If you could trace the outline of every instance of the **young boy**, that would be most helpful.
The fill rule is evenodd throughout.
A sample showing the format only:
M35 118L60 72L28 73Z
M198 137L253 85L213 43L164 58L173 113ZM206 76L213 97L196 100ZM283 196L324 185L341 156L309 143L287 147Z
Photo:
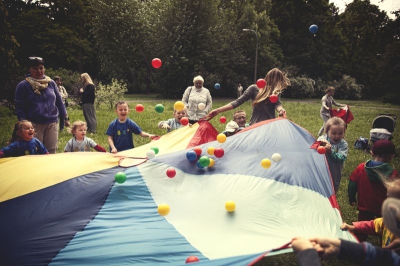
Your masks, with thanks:
M390 140L377 140L374 144L371 150L371 154L373 159L361 164L354 170L349 179L348 190L349 203L354 206L358 200L358 221L368 221L382 216L381 211L382 204L387 196L387 190L382 181L384 177L388 180L393 180L398 178L398 172L389 163L395 154L395 146ZM360 241L365 241L368 235L356 234Z
M180 122L180 119L187 116L187 112L186 109L184 109L180 111L174 110L173 114L174 118L171 118L166 121L161 121L158 123L158 127L162 129L167 129L167 132L171 132L171 131L179 128L183 126Z
M106 133L108 136L108 142L110 146L110 152L115 153L126 150L134 148L133 138L132 133L145 137L153 138L156 136L142 131L141 129L135 122L128 118L129 110L128 104L124 101L119 101L116 105L116 111L118 118L111 122L108 128Z
M342 230L348 230L356 234L373 235L377 235L381 236L382 247L386 247L396 239L399 238L389 230L385 224L384 219L381 217L369 221L365 221L353 222L353 226L346 223L343 223L341 227ZM387 198L393 198L400 199L400 179L396 179L396 180L389 183L387 189Z

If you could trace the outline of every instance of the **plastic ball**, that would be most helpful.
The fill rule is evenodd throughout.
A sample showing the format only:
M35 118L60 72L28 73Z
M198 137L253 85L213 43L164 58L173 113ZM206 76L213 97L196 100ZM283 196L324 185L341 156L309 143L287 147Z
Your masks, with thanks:
M193 151L198 155L196 156L200 156L202 153L202 149L199 147L197 146L193 148Z
M162 113L164 110L165 109L163 105L161 104L157 104L155 107L155 111L158 113Z
M245 125L245 127L249 127L250 126L247 122Z
M215 164L215 160L211 158L210 159L210 164L209 162L208 168L210 168L214 166Z
M310 26L309 29L310 33L315 34L318 30L318 26L314 24Z
M150 159L154 158L156 154L154 150L150 149L150 150L146 152L146 155L148 159Z
M326 152L326 148L324 146L320 146L317 148L317 152L320 154L325 154Z
M127 178L125 173L123 172L119 172L118 173L117 172L115 176L115 180L117 183L121 183L120 184L125 182Z
M185 107L185 104L181 101L176 101L174 105L174 109L178 111L182 111Z
M274 153L271 157L274 162L278 162L281 161L281 155L278 153Z
M256 83L256 84L259 89L263 89L266 85L266 83L265 79L258 79Z
M189 150L188 152L187 150L186 157L189 161L193 162L197 159L197 155L195 151L191 150Z
M210 147L207 149L207 153L210 155L214 155L214 152L215 148L214 147Z
M219 120L220 120L220 122L224 124L224 122L225 124L227 120L225 116L221 116Z
M270 102L272 103L276 103L278 100L278 96L276 95L271 95L269 98Z
M165 216L169 214L170 210L170 206L167 204L163 203L163 204L158 205L158 212L161 216Z
M180 123L184 126L185 126L189 124L189 119L187 117L183 117L180 119Z
M144 106L141 104L137 104L135 108L136 111L139 112L139 113L144 111Z
M158 154L159 150L159 148L157 147L151 147L151 151L152 150L156 153L154 154Z
M199 103L198 106L199 111L200 110L204 110L206 105L203 103Z
M220 143L224 143L225 142L227 138L225 134L221 133L217 135L217 141Z
M168 168L166 172L166 175L170 178L171 178L175 177L176 173L176 170L173 168Z
M160 68L162 65L162 61L158 58L154 58L152 61L152 66L155 68Z
M214 152L214 156L218 158L220 158L224 156L224 150L221 148L215 148Z
M200 262L198 261L200 261L198 257L194 256L190 256L186 259L186 263Z
M221 87L219 83L216 83L214 86L215 89L220 89Z
M263 159L261 162L261 166L264 168L269 168L271 165L271 161L268 159Z
M197 161L196 164L199 169L201 169L206 168L202 165L201 165L200 161Z
M208 167L210 163L210 158L206 156L201 156L203 157L200 157L198 162L204 167Z
M230 212L234 212L236 207L236 206L235 202L231 201L227 201L225 204L225 207L226 211Z

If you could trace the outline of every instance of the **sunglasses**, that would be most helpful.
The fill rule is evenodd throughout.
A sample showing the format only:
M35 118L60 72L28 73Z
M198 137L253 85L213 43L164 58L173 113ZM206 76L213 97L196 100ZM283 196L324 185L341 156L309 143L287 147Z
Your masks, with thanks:
M30 60L36 60L43 61L43 58L39 57L29 57Z

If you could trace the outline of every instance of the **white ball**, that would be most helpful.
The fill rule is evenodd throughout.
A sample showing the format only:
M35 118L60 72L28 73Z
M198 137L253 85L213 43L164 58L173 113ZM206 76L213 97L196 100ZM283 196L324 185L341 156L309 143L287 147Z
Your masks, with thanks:
M278 153L274 153L271 157L274 162L278 162L281 161L281 155Z
M147 151L146 155L148 159L151 159L155 157L155 151L151 149L152 150Z
M198 106L199 111L200 110L204 110L205 108L205 104L203 103L199 103Z

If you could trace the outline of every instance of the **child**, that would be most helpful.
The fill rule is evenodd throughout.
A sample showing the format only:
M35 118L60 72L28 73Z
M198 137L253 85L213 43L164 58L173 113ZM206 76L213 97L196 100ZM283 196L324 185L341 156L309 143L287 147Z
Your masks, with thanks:
M321 100L322 106L320 110L320 115L324 123L320 130L319 129L318 136L320 136L323 132L324 128L327 121L331 116L330 111L332 109L332 105L338 106L341 107L345 107L346 105L338 103L333 99L333 95L335 91L334 87L330 86L325 90L326 93L327 94L323 96Z
M345 122L340 118L336 117L332 117L326 122L325 127L325 131L326 135L324 135L318 138L319 141L322 141L321 145L326 147L326 156L333 181L335 194L336 194L339 188L342 175L343 164L347 157L348 151L348 145L344 138L346 126Z
M159 128L163 129L167 128L167 132L171 132L171 131L179 128L183 126L182 125L180 122L180 119L187 116L187 112L186 109L184 109L180 111L174 110L173 114L174 118L171 118L166 121L160 121L158 125Z
M342 230L348 230L356 234L357 236L360 235L366 240L366 235L380 235L382 242L382 247L386 247L391 243L397 238L386 226L382 217L369 221L365 221L353 222L353 225L348 225L347 223L343 223L341 227ZM387 193L387 197L390 198L390 197L400 199L400 179L396 179L398 180L393 181L388 184ZM383 178L387 178L384 175Z
M10 141L10 145L1 149L0 150L0 158L7 157L16 157L25 155L46 154L50 153L45 147L38 139L34 138L35 131L31 122L26 120L21 120L16 123Z
M358 199L358 221L369 221L381 216L381 207L383 202L387 196L387 190L382 180L382 176L387 180L393 180L398 176L398 172L393 167L390 163L395 154L395 146L390 140L377 140L372 147L371 152L373 159L359 165L357 167L352 173L349 178L348 191L349 203L354 206L356 202L356 194ZM366 239L367 235L357 235L361 242Z
M93 139L89 138L86 137L87 130L87 126L86 122L80 121L75 121L72 126L72 129L68 128L68 132L73 134L75 136L69 140L66 145L64 149L64 152L86 152L91 151L91 147L97 151L102 152L106 152L106 150L95 142Z
M142 137L146 137L153 138L156 136L142 131L141 129L135 122L128 118L129 110L128 104L124 101L119 101L116 105L116 111L118 118L111 122L108 128L106 133L108 136L108 142L110 146L110 152L115 153L134 148L133 138L132 133L140 135Z

